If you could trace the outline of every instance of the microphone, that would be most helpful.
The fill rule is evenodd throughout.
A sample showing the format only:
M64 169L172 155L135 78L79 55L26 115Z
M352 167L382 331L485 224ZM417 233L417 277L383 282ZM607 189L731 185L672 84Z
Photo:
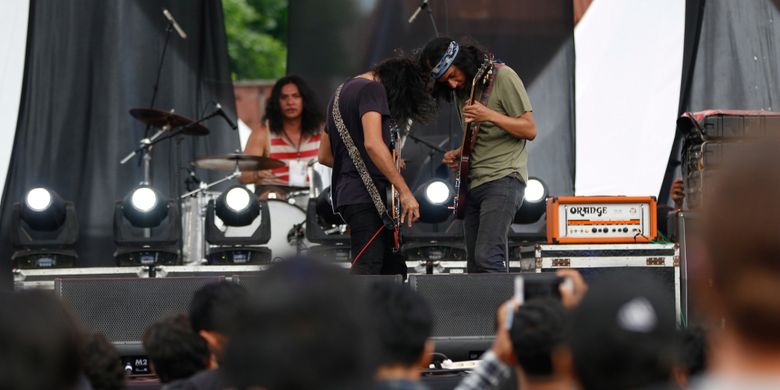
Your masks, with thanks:
M222 108L222 107L219 103L215 103L217 110L216 114L222 117L229 125L233 130L237 130L237 124L232 120L227 115Z
M428 7L428 1L430 0L423 0L423 1L420 6L419 6L408 20L408 23L411 24L417 17L421 11Z
M163 13L167 20L171 23L172 27L176 30L178 34L182 39L186 39L187 35L179 25L176 21L172 15L167 9L163 8Z

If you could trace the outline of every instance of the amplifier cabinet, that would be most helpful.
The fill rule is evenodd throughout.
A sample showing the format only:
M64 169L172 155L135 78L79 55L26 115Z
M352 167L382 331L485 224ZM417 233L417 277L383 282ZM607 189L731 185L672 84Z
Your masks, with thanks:
M694 209L702 207L705 201L703 196L708 192L707 187L712 173L734 158L744 154L747 146L765 139L780 137L780 112L733 110L708 110L697 112L686 112L677 121L678 131L684 136L681 157L681 172L685 182L686 201L687 208Z
M780 135L780 112L747 110L729 110L714 109L696 112L686 112L677 121L678 128L686 134L686 142L712 140L773 137Z
M602 196L562 196L548 198L546 215L547 221L547 242L551 244L644 243L654 240L657 236L656 201L654 197Z
M576 244L561 245L547 244L537 244L533 253L536 272L553 272L559 269L570 268L577 269L588 283L596 282L601 276L616 275L630 279L656 278L670 294L670 300L666 309L673 310L679 325L685 323L685 309L682 304L681 296L686 288L681 282L680 250L678 244L594 244L590 245Z

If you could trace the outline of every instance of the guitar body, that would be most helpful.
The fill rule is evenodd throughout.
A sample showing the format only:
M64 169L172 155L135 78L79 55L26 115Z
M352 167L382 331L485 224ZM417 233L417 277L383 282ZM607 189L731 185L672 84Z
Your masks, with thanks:
M470 166L470 160L472 152L479 130L479 123L473 122L467 124L464 130L464 135L455 186L455 195L452 206L454 214L457 219L464 219L468 188L468 177ZM492 59L487 56L472 81L472 85L468 104L473 104L477 93L477 89L487 84L493 72Z
M400 220L402 211L400 201L400 196L394 185L391 184L388 188L387 193L387 199L388 209L393 226L392 232L393 238L393 252L396 253L400 251L401 241L401 237L400 232L401 224ZM392 155L396 168L400 172L401 157L400 156L400 138L399 129L393 125L393 130L391 130L391 139Z
M393 225L392 231L393 239L393 252L395 253L400 250L401 242L400 229L401 225L400 221L401 211L399 195L394 186L392 185L387 189L388 209Z
M455 217L458 219L464 219L465 215L465 208L467 200L468 184L468 174L470 166L470 159L472 151L472 140L479 129L477 125L470 124L466 128L464 137L464 141L460 158L457 177L455 183L455 196L453 206Z

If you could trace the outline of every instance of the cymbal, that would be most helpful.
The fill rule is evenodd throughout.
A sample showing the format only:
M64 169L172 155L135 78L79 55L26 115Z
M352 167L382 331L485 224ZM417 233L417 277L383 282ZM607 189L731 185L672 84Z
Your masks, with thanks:
M145 124L154 127L161 128L167 125L173 128L190 125L194 123L194 121L186 117L173 113L156 109L142 108L132 108L129 112L132 116ZM183 130L181 134L196 136L209 135L209 130L200 124L195 124Z
M235 171L237 164L240 171L248 171L272 169L282 167L286 165L283 161L271 158L258 156L240 154L232 153L234 154L216 155L199 158L193 161L192 165L198 168L221 171Z

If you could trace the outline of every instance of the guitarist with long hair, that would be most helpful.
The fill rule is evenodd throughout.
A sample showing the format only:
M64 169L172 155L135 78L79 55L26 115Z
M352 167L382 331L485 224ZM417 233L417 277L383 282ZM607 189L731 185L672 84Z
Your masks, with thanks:
M347 80L339 86L328 104L326 126L327 137L322 137L318 156L320 163L333 167L331 192L334 209L340 213L350 228L352 256L352 272L358 274L406 274L406 265L393 251L400 223L406 222L410 227L419 217L419 205L399 171L397 156L391 149L391 128L405 125L409 120L424 121L433 111L433 102L426 90L429 79L415 60L404 56L398 56L383 61L367 72ZM393 188L398 192L388 201L389 188Z
M508 66L493 60L491 54L475 45L459 43L449 38L442 37L431 40L420 53L420 63L436 82L432 92L434 97L450 101L454 99L465 129L474 132L459 148L446 152L442 161L460 173L459 184L464 187L465 200L457 196L456 216L463 217L468 256L468 272L506 272L506 249L510 224L516 212L521 206L528 177L527 165L528 157L527 143L536 137L537 132L528 95L521 80L515 71ZM480 72L486 69L486 77Z

